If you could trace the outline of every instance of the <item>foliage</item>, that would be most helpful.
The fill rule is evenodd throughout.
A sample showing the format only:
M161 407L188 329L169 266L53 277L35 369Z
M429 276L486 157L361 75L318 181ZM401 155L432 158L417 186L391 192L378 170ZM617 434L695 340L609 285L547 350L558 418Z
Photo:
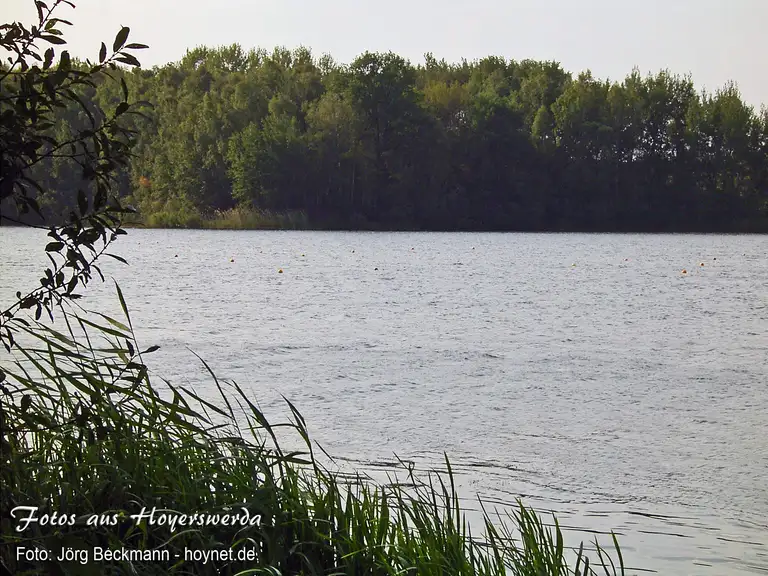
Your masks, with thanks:
M248 229L299 230L307 229L310 225L305 213L297 211L274 211L240 206L226 210L219 210L203 215L195 207L189 207L176 209L168 208L161 212L156 212L149 215L144 222L137 221L133 222L129 221L125 225L144 225L157 228L219 229L238 230Z
M712 93L696 93L692 79L664 71L643 77L636 69L620 82L601 81L588 72L573 76L554 62L510 61L497 57L451 65L428 54L424 65L415 66L393 53L366 53L344 66L327 57L314 58L308 49L248 52L236 45L191 50L177 63L122 74L130 93L155 105L152 120L130 117L131 129L138 131L135 162L118 172L118 193L139 208L141 220L148 225L208 225L215 213L234 209L305 213L309 227L448 230L768 231L768 113L747 107L732 84ZM118 97L107 85L98 85L92 98L103 107ZM60 192L74 188L64 167L51 167ZM261 226L258 221L247 220L242 226ZM70 120L60 117L62 129Z
M37 320L45 310L52 318L54 307L64 300L77 298L76 289L90 280L94 272L102 274L95 262L121 232L121 216L128 211L118 201L116 177L118 170L127 166L136 134L122 122L127 115L137 114L129 100L128 88L118 64L140 65L130 51L147 47L141 44L128 43L129 29L125 27L116 34L110 54L102 42L98 63L73 61L66 50L61 51L56 62L56 46L67 44L59 27L71 24L53 14L62 4L74 7L68 0L54 0L51 5L35 0L39 22L29 28L18 22L0 25L0 47L10 54L0 68L0 220L17 221L19 217L38 225L51 224L46 252L52 264L40 280L40 286L25 295L17 292L17 302L0 314L0 340L7 350L14 344L14 314L21 309L35 308ZM121 92L111 113L90 102L89 93L110 80ZM66 211L54 215L40 207L63 187L71 191L65 201ZM51 44L43 54L40 43Z

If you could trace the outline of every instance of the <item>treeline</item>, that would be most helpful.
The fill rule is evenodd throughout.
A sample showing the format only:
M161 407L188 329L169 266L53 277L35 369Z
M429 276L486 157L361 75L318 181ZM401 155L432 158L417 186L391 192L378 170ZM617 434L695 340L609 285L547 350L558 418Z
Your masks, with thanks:
M294 214L284 221L321 228L459 230L729 231L768 231L768 112L745 105L733 84L712 93L698 93L691 79L663 72L645 77L635 70L620 82L600 81L587 72L574 77L554 62L510 61L497 57L451 65L427 55L425 65L414 66L395 54L366 53L345 66L327 56L315 58L308 49L247 52L235 46L191 49L179 63L122 73L132 97L152 103L145 118L135 116L129 120L140 135L133 164L120 174L120 191L139 211L139 218L148 225L195 226L223 214L236 214L248 226L243 214ZM80 179L78 167L62 156L37 169L45 184L39 201L51 211L64 214L75 201ZM82 97L107 110L119 100L120 83L104 83ZM62 122L54 128L59 139L87 124L86 114L75 108L62 112Z

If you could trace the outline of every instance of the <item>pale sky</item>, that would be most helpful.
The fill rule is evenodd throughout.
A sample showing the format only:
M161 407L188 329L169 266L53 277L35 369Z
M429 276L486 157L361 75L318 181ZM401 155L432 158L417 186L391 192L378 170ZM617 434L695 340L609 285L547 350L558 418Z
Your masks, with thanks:
M432 52L436 58L456 62L494 55L521 60L527 58L558 61L573 74L589 68L596 77L621 80L635 65L644 73L665 68L679 74L691 73L698 88L714 89L735 80L745 100L758 108L768 101L768 0L477 0L461 2L454 0L329 0L324 2L305 0L246 1L242 0L76 0L77 9L61 8L60 16L74 22L73 32L66 32L72 55L96 58L101 40L109 45L120 25L131 26L131 40L151 45L139 54L144 67L179 60L188 47L240 43L245 49L308 46L317 56L329 52L337 61L347 63L364 51L393 51L416 63L423 62L423 53ZM35 14L32 0L0 0L3 7L1 20L29 20Z

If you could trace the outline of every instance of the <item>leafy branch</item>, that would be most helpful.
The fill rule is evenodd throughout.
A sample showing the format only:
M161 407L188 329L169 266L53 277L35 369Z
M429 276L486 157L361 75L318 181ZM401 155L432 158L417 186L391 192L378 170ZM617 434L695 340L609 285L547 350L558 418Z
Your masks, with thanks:
M65 49L57 55L55 46L67 44L60 27L72 24L53 15L62 4L74 8L69 0L55 0L51 3L35 0L39 22L29 27L17 22L0 25L0 48L11 54L0 67L0 219L34 225L34 219L47 229L52 240L45 248L52 265L40 280L41 286L23 296L18 291L17 301L0 314L0 340L7 350L13 345L14 317L19 310L36 308L36 319L40 318L44 309L53 319L53 309L64 301L76 299L75 288L90 281L94 271L102 276L96 262L114 240L125 231L121 230L122 216L134 211L120 203L116 190L116 172L130 163L137 133L124 122L128 114L143 115L140 109L148 102L132 102L120 65L141 66L132 51L147 48L144 44L128 43L130 28L122 27L114 37L111 54L102 41L97 62L75 63ZM77 194L77 211L72 210L62 223L56 223L40 208L39 197L46 191L31 171L38 163L55 158L65 158L79 168L81 181ZM106 81L119 82L121 98L109 114L88 101L83 94ZM64 138L56 137L57 111L72 108L82 111L89 125ZM16 215L6 214L12 206ZM44 50L38 45L51 45Z

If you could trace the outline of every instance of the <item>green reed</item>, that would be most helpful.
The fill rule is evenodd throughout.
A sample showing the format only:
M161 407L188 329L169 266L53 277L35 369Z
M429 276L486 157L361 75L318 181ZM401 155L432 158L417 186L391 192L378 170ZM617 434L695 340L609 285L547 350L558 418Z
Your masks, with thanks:
M616 561L596 543L596 556L591 562L583 547L573 552L565 546L559 524L547 527L534 511L520 504L503 518L485 513L482 526L470 526L460 505L449 460L444 473L429 473L424 480L408 469L404 480L381 483L332 472L320 463L300 412L286 399L291 421L273 425L236 382L221 383L209 368L211 383L219 392L218 402L201 397L195 390L162 381L154 386L144 360L157 348L139 349L120 288L116 290L125 316L120 320L96 313L64 311L56 328L39 322L20 323L14 358L1 365L0 426L3 431L0 470L0 561L0 574L272 574L555 575L624 574L623 561L614 535ZM55 558L60 549L92 550L96 547L132 550L167 550L171 559L163 562L131 559L108 564L27 560L16 556L19 547L48 549ZM197 526L172 529L131 520L130 515L154 507L183 514L247 511L262 518L256 526ZM31 524L22 532L15 531L19 520L10 518L9 511L19 506L40 506L38 513L74 514L74 524L54 527ZM185 561L184 550L228 550L251 550L251 560ZM298 434L303 449L287 452L280 443L287 434ZM96 526L87 524L91 515L114 515L115 524Z
M154 212L144 217L138 216L127 222L133 225L140 225L152 228L180 228L203 229L239 230L302 230L310 228L310 224L306 214L300 211L286 211L282 212L250 208L240 207L204 214L194 208L180 206L177 210L171 209Z

